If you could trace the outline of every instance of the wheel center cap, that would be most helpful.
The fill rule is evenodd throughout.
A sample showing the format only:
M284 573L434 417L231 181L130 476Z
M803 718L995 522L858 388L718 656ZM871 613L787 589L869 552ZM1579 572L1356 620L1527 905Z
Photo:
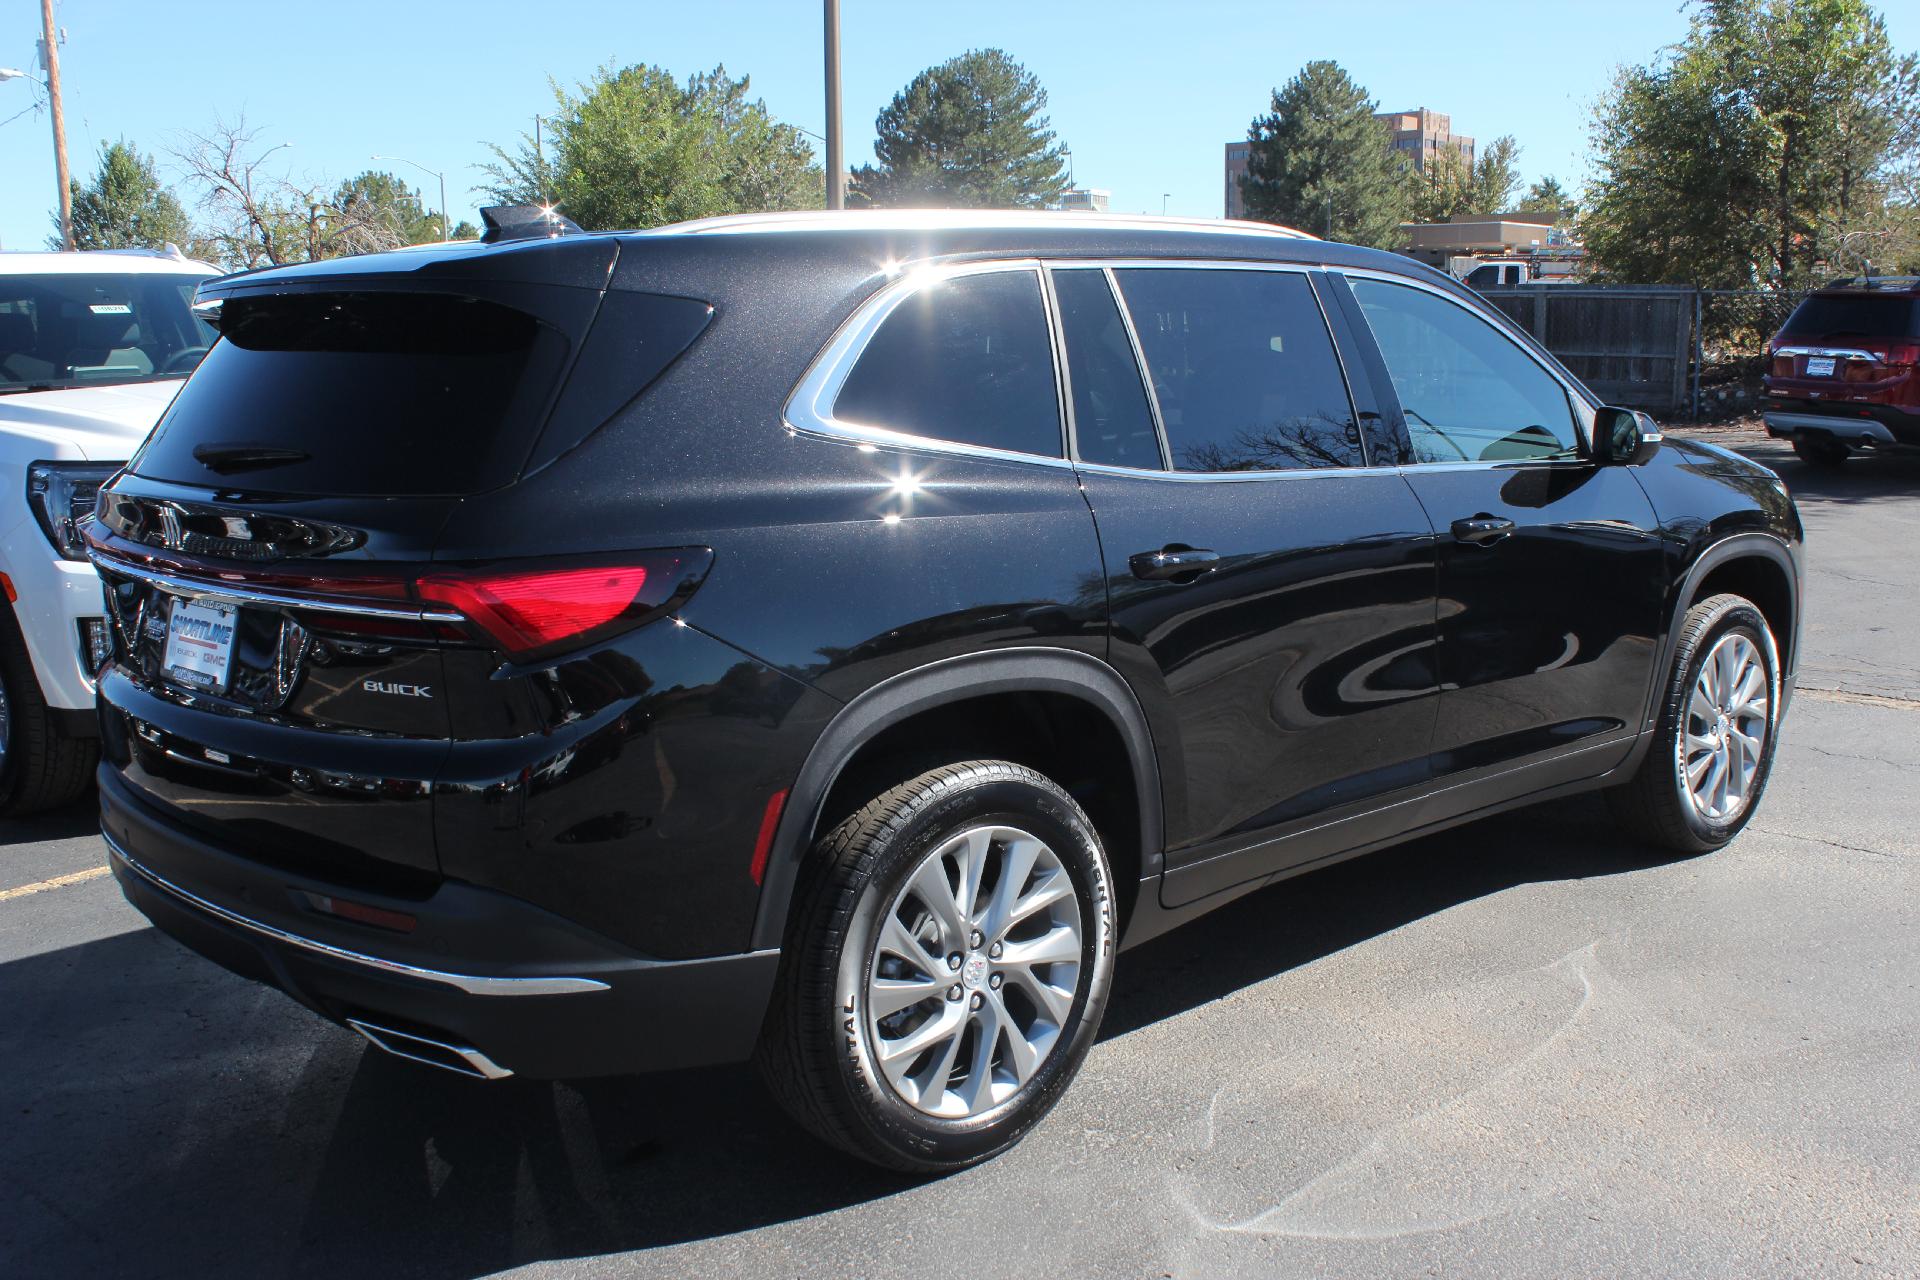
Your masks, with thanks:
M985 984L989 971L989 961L987 956L980 952L971 952L966 958L961 969L962 983L970 990L977 990Z

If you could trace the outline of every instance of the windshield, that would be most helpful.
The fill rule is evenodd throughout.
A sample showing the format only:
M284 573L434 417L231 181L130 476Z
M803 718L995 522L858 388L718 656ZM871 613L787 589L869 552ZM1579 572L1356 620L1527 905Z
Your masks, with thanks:
M217 335L191 312L189 303L200 276L168 273L0 275L0 394L181 378L193 370Z

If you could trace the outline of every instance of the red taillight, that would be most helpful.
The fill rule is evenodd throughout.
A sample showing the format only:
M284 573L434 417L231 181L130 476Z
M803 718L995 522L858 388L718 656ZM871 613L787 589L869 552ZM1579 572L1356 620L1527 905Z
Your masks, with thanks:
M423 609L459 612L510 657L523 659L595 640L646 619L697 582L711 556L704 548L638 553L613 563L566 567L455 569L421 577L416 584Z
M1795 358L1787 355L1774 355L1772 362L1772 374L1777 377L1793 377L1795 370Z
M1844 364L1841 379L1845 382L1869 382L1875 379L1878 372L1876 362L1870 360L1848 359Z
M462 576L423 577L418 584L424 604L444 605L463 614L511 653L532 652L595 631L622 617L638 604L649 576L646 567L636 565Z

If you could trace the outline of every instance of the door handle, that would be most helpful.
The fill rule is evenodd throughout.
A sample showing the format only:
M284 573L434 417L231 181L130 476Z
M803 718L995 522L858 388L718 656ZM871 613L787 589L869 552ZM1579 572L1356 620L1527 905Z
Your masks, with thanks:
M1456 520L1452 523L1451 530L1456 541L1473 545L1488 545L1509 536L1516 529L1513 520L1482 513L1473 517Z
M1138 553L1129 557L1129 566L1136 577L1146 580L1161 581L1190 582L1215 569L1220 556L1212 550L1192 548L1181 544L1170 544L1161 550Z

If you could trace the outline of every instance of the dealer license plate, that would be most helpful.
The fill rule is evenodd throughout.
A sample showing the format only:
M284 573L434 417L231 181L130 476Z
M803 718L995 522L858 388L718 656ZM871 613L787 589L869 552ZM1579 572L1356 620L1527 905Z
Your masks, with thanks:
M163 667L168 678L191 687L215 693L224 693L230 678L237 613L235 606L217 603L176 599L170 612Z
M1834 373L1836 361L1834 357L1808 357L1805 376L1814 377L1831 377Z

